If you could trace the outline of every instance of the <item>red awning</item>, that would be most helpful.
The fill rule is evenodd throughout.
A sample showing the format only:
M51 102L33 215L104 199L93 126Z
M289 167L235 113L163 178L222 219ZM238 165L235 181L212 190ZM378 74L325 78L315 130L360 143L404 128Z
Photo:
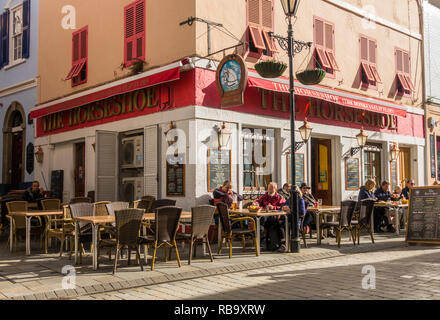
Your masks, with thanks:
M297 84L295 86L295 95L310 97L353 108L365 110L377 113L383 113L402 117L406 117L406 110L400 109L398 104L394 107L388 106L393 103L367 98L372 102L361 100L366 98L359 96L359 100L355 94L349 94L350 97L346 97L347 94L323 87L311 86L306 88ZM289 93L289 85L284 83L267 80L249 76L248 79L248 85L251 87L257 87L276 92Z
M42 117L46 115L51 114L81 106L108 98L114 96L167 82L180 79L180 65L163 71L155 72L146 72L150 74L145 76L139 75L132 78L136 78L131 81L127 81L127 79L117 81L113 83L79 93L66 98L59 99L59 100L32 108L30 114L31 119Z

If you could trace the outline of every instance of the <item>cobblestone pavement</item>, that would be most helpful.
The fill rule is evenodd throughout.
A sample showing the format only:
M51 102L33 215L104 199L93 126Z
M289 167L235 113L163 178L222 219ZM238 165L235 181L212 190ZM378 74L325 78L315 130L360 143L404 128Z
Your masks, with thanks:
M127 300L137 300L142 299L155 300L159 299L178 300L194 299L223 300L234 300L249 299L253 300L290 299L304 299L308 300L323 299L440 299L440 249L435 247L407 247L403 244L398 247L386 249L379 252L368 252L332 257L323 259L257 269L180 281L78 297L78 299Z

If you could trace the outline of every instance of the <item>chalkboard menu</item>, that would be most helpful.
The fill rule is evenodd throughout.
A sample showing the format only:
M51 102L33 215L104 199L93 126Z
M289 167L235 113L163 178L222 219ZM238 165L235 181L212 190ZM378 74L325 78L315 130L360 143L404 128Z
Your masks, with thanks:
M305 179L305 158L304 153L296 153L295 156L295 180L297 185L300 185L301 183L306 182ZM290 185L291 181L291 172L290 153L288 153L286 159L287 157L287 177L286 182L287 180Z
M185 197L185 163L184 165L185 156L180 154L177 156L167 156L166 173L166 191L167 196L181 197Z
M406 239L407 243L429 243L440 244L440 187L434 186L430 187L418 187L410 189L410 194L408 216Z
M390 163L390 167L391 185L391 189L394 190L394 189L398 184L398 176L397 165L397 161L391 161Z
M359 158L347 158L345 163L346 173L346 190L358 190L360 187L360 183L359 162Z
M231 150L225 150L209 149L208 152L208 191L211 192L213 191L221 185L227 180L231 180Z

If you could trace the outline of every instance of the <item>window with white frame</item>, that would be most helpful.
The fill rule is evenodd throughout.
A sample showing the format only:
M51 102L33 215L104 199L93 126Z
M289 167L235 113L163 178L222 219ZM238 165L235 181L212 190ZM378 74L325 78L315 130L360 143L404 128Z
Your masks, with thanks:
M23 31L23 8L21 4L11 10L11 17L10 21L11 25L10 28L11 32L10 43L10 51L11 63L22 59Z

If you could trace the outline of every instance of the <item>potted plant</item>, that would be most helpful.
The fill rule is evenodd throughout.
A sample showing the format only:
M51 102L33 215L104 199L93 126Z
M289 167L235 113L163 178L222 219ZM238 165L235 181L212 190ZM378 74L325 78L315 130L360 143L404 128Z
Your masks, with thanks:
M287 64L284 63L279 61L273 60L265 60L267 61L262 61L255 64L255 68L259 75L265 78L275 78L279 77L284 73L287 68Z
M316 69L308 69L297 73L296 76L299 82L305 85L315 85L320 83L324 78L326 74L325 70L318 68L314 68Z

